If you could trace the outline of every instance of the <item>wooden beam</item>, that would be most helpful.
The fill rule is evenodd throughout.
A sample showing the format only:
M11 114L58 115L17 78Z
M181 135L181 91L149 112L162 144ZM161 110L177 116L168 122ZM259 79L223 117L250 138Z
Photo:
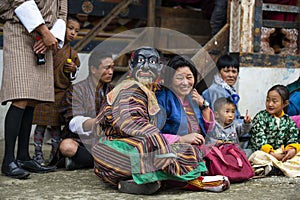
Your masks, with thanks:
M300 32L299 34L300 30L298 26L298 31L297 46L298 46L297 48L297 52L299 55L300 51ZM296 22L298 22L299 24L300 20L300 14L296 14L298 15L295 17ZM296 4L299 8L300 6L300 0L297 0L297 4Z
M296 6L288 5L272 4L264 3L262 7L262 10L265 11L274 11L278 12L295 13L300 13L300 7Z
M156 14L155 16L156 1L154 0L148 0L147 18L147 26L150 27L154 27L155 25L155 18Z
M220 56L226 52L228 47L229 29L229 24L225 24L225 25L211 40L207 42L205 46L198 51L192 58L192 59L195 64L197 69L201 75L201 79L208 75L211 71L215 69L215 63Z
M254 44L254 18L255 4L257 0L243 0L245 1L241 1L241 14L242 12L241 18L242 16L241 25L241 45L240 52L253 52ZM258 0L260 1L262 0Z
M262 0L256 0L255 3L254 20L254 31L253 44L254 44L253 48L253 52L260 52L261 38L262 19L263 18L262 15L263 15L262 8L263 3Z
M84 38L74 45L74 49L78 51L78 52L84 48L84 46L85 46L97 36L97 34L105 28L120 12L130 4L131 4L133 0L123 0L118 4L104 17L92 28Z
M228 3L229 9L230 11L228 16L230 16L229 19L230 28L229 41L229 52L240 52L240 38L241 20L240 15L241 17L241 11L240 2L237 0L228 1L231 3L229 5Z
M240 56L240 66L245 67L258 67L287 68L287 69L300 68L300 56L298 55L289 55L273 54L273 55L257 53L241 53Z
M273 28L287 28L291 29L293 28L298 29L300 24L300 22L284 21L268 20L263 20L263 25L264 27Z

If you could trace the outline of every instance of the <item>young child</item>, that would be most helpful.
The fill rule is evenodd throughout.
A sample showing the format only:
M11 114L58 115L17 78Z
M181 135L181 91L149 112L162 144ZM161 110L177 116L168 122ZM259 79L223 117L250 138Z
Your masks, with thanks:
M216 122L214 131L208 134L207 141L218 144L219 143L232 143L239 144L239 137L249 132L251 128L251 117L246 113L246 114L242 123L238 123L238 122L234 120L236 107L234 103L229 97L225 98L226 97L221 97L216 100L214 104L214 114ZM243 149L248 157L249 157L251 153L250 149Z
M282 85L275 85L267 91L266 104L266 109L257 113L253 120L253 126L250 132L251 137L250 142L250 146L254 152L249 159L255 171L256 175L279 175L282 173L289 177L293 177L300 176L300 144L297 143L298 135L298 130L294 122L285 112L285 108L287 108L289 101L289 93L286 87Z
M68 18L66 28L65 42L63 47L58 50L53 52L54 77L55 93L55 103L42 103L36 106L34 114L33 124L37 124L34 134L34 140L35 154L32 158L41 164L44 164L44 159L42 150L42 146L44 138L44 134L47 126L51 126L50 130L52 147L49 162L51 161L58 147L60 140L61 127L61 123L58 110L60 106L62 98L64 95L66 90L72 83L71 81L75 79L80 65L80 61L76 51L74 51L70 45L70 42L75 39L80 29L80 25L79 21L73 18Z

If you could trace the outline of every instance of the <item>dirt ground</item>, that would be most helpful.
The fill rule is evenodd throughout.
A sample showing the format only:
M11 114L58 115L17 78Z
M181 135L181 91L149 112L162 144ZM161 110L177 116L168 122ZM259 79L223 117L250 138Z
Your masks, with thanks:
M268 200L300 200L300 178L274 177L255 179L250 180L246 182L237 184L232 184L230 189L222 193L202 192L175 190L160 191L156 194L152 195L133 195L121 193L103 184L100 179L95 176L92 169L86 170L67 171L63 169L59 169L55 172L43 174L37 174L31 173L30 178L26 180L20 180L14 179L4 176L0 176L0 200L13 199L49 199L53 200L70 199L126 199L134 199L138 200L147 199L167 199L171 200L180 199L223 200L241 200L245 199ZM0 160L2 161L4 146L3 139L0 143ZM45 144L44 148L46 155L46 159L49 154L50 146ZM33 147L31 144L30 149L33 154Z

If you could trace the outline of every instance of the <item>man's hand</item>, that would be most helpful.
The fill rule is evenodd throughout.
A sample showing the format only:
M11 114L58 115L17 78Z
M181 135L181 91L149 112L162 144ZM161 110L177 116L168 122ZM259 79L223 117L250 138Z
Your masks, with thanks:
M52 50L56 50L58 47L58 42L57 40L50 31L46 25L42 24L35 29L41 34L43 43L46 48ZM34 51L37 53L44 53L45 51L45 49L41 47L40 43L36 46L35 44L34 49Z

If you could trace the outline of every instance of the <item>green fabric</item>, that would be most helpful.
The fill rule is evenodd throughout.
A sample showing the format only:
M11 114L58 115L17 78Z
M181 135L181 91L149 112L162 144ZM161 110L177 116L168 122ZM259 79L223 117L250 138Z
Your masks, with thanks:
M199 162L199 164L195 169L184 175L180 176L167 174L162 171L158 171L145 173L144 174L138 173L133 173L135 172L139 172L140 160L139 154L138 154L137 150L130 145L122 141L115 140L111 141L104 141L100 138L100 143L102 143L114 149L119 152L130 156L132 171L132 176L136 183L138 184L142 184L156 181L167 180L173 180L183 182L195 179L202 175L200 174L207 171L207 169L204 162Z
M251 136L249 146L253 151L260 150L262 146L266 144L270 144L275 150L281 147L281 145L286 145L294 143L297 143L298 135L298 129L292 119L287 115L283 115L280 119L280 126L277 125L275 117L271 115L265 110L258 112L252 121L252 127L249 133Z
M205 166L204 162L199 162L199 165L192 171L186 174L181 176L171 175L165 173L161 171L145 173L146 174L132 174L133 178L137 184L143 184L156 181L167 180L173 180L183 182L195 179L201 176L201 172L206 172L207 170L206 166Z

